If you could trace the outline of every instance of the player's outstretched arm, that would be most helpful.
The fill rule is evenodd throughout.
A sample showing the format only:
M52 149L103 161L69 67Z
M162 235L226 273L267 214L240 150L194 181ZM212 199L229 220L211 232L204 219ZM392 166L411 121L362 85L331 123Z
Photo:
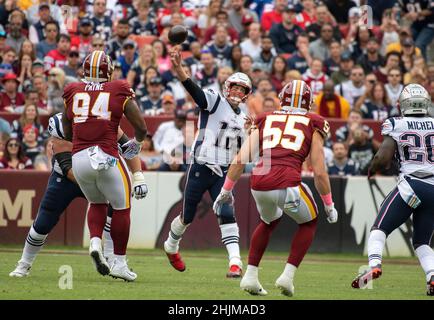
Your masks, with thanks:
M129 99L126 103L124 110L124 113L126 117L135 130L135 139L141 143L144 139L147 133L147 128L144 120L141 114L136 102L132 99Z
M368 175L369 177L377 172L381 168L389 168L394 156L396 149L396 142L392 137L388 136L384 136L384 139L378 151L374 157L369 168L369 172Z
M72 143L68 141L56 138L53 138L52 142L53 144L52 151L53 149L53 155L60 167L64 176L66 176L70 180L75 183L77 183L73 174L72 167Z
M336 209L334 208L334 204L332 198L331 189L328 172L327 172L325 164L324 151L323 146L324 142L323 138L319 132L315 131L313 135L310 156L314 174L314 183L317 190L319 192L324 204L325 210L327 215L327 219L329 223L333 223L337 222L338 216Z
M192 97L195 102L200 108L205 109L207 108L207 102L206 97L202 89L193 82L187 74L182 66L181 61L180 46L175 46L170 49L170 55L172 64L178 78L181 82L187 91Z

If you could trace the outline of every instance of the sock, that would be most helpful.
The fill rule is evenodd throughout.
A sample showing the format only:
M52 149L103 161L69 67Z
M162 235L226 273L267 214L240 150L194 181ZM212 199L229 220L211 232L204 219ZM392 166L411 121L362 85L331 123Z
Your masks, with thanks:
M90 238L99 237L97 238L102 238L103 230L105 225L107 213L107 209L108 205L106 204L90 204L87 218L88 226L90 234Z
M92 237L90 240L90 246L92 249L96 249L100 250L101 248L101 238L97 237Z
M297 269L297 267L289 263L287 263L283 272L285 275L292 279L294 278L295 273Z
M103 233L104 239L104 244L103 248L104 252L104 257L109 257L113 256L114 252L113 242L110 232L111 234L111 222L112 218L111 217L107 217L107 218Z
M246 277L253 277L258 278L258 268L259 267L248 264L247 267L245 274Z
M300 225L292 241L290 254L287 260L288 264L298 267L302 261L310 246L314 238L316 230L317 224L317 218L309 222Z
M122 264L126 263L126 255L120 255L114 254L114 257L117 262Z
M177 216L172 222L168 237L164 244L165 251L171 254L174 254L178 252L179 248L179 243L188 225L184 225L181 221L181 220L180 216Z
M237 223L230 223L228 224L224 224L220 225L222 239L222 243L226 246L227 252L228 250L229 265L237 265L240 267L242 267L239 245L239 229Z
M426 275L426 281L430 281L431 277L434 276L434 252L432 248L428 245L422 245L415 249L415 251L417 256L424 271Z
M269 242L270 237L273 231L280 221L281 218L273 221L269 224L266 224L263 220L259 223L252 235L249 252L248 264L252 266L258 266L261 260L267 246Z
M42 248L48 235L43 235L36 232L33 226L30 229L26 239L25 244L23 251L22 256L20 261L22 261L31 265L34 261L38 253Z
M369 265L370 267L374 267L382 263L382 255L383 249L385 245L386 239L386 234L382 231L377 229L371 231L369 236L368 243L368 257Z
M130 226L130 208L119 210L113 210L111 231L110 234L113 240L113 247L115 255L125 255L129 238Z

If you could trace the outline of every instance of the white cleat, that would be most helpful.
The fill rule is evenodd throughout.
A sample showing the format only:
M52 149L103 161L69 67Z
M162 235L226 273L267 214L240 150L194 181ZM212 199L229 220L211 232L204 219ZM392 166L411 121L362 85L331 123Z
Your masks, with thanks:
M295 289L293 283L293 279L289 277L284 274L283 274L276 280L275 285L278 289L280 289L282 294L288 296L288 297L292 297L294 295Z
M91 257L96 269L100 274L104 276L109 274L110 272L110 268L106 260L103 255L101 247L96 246L92 246L92 241L91 244L89 248L89 253Z
M110 276L116 279L122 279L128 282L132 282L133 281L137 278L137 274L131 271L128 266L126 262L118 259L114 259L111 267Z
M242 289L252 295L256 295L263 296L267 295L268 293L262 286L259 282L257 278L253 277L244 276L241 281L240 284L241 289Z
M18 263L16 267L9 275L11 277L18 277L20 278L28 276L30 272L31 266L31 264L29 264L23 261L18 261Z

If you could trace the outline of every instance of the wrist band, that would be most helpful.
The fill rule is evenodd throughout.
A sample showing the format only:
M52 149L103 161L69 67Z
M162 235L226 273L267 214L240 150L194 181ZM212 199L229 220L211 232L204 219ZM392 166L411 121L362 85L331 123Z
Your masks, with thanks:
M323 202L326 206L331 206L333 203L332 196L331 192L325 195L320 195Z
M233 188L235 184L235 181L231 180L228 176L226 176L225 181L223 187L226 191L232 191Z

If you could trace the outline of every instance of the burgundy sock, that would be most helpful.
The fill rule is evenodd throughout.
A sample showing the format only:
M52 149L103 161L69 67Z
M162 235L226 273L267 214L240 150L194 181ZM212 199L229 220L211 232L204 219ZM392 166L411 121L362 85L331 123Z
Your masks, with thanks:
M252 235L249 252L248 263L249 265L258 266L261 260L267 246L269 242L270 237L273 231L278 224L281 218L275 220L268 224L262 221L260 223L256 228Z
M113 210L111 225L111 231L110 233L113 241L114 247L114 254L119 255L125 255L129 238L130 226L130 208L126 209L120 210Z
M90 238L96 237L101 238L102 238L103 231L105 224L107 215L107 211L108 205L106 204L90 204L87 217L87 221L90 234Z
M299 225L299 228L296 233L292 241L291 246L291 250L287 262L297 267L299 266L310 246L314 238L316 230L317 224L317 218L309 222Z

